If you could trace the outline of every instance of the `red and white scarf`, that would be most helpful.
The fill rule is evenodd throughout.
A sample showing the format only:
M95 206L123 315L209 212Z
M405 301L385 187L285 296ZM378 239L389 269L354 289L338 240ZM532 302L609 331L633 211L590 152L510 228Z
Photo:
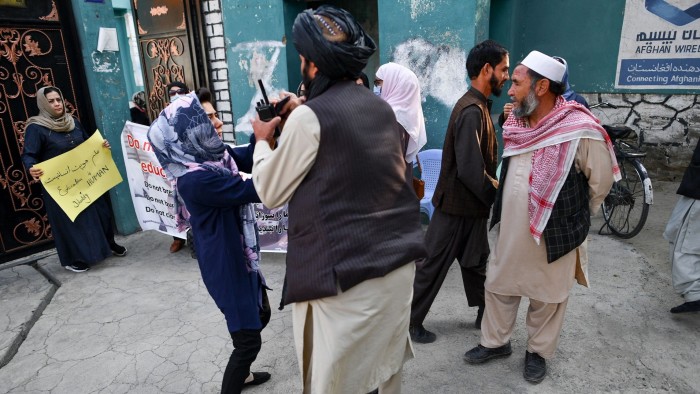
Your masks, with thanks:
M600 124L599 120L584 106L574 101L566 101L560 96L556 101L553 110L533 127L527 125L524 118L518 118L511 114L503 126L504 151L502 157L509 157L533 151L531 173L529 179L529 197L528 212L530 220L530 232L538 245L542 234L550 217L555 202L572 166L580 138L587 138L604 141L608 148L613 166L613 174L615 181L621 180L620 172L610 138Z

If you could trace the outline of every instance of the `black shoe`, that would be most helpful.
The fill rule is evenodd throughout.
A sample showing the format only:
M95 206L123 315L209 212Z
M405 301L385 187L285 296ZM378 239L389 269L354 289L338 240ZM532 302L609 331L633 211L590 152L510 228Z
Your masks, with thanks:
M127 248L124 247L115 243L114 243L109 246L113 255L120 257L122 257L126 256L127 252Z
M536 353L531 353L526 350L525 367L523 372L523 376L525 380L531 383L536 384L540 383L544 379L546 375L546 363L545 359Z
M88 270L89 270L89 266L83 262L77 261L73 263L73 264L65 266L65 269L78 273L84 272Z
M409 330L410 336L413 341L419 343L433 343L436 339L436 334L427 330L421 325L415 325L417 326L410 325Z
M267 372L251 372L253 375L253 380L248 382L244 383L244 387L258 385L262 384L266 382L271 378L271 374Z
M495 348L487 348L479 344L478 346L466 352L463 357L466 362L472 364L480 364L494 358L507 357L512 353L511 345L509 341L508 343L502 346Z
M484 312L484 306L479 306L477 314L477 317L474 324L475 328L480 330Z
M678 306L674 307L669 311L672 313L677 313L696 312L700 311L700 300L696 300L698 301L694 301L686 302Z

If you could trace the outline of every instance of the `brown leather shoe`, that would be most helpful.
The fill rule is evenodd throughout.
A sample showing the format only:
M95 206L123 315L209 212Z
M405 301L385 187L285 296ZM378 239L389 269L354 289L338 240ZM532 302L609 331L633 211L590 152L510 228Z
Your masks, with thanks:
M182 249L182 248L184 245L185 241L179 238L175 238L173 242L170 247L170 253L175 253Z

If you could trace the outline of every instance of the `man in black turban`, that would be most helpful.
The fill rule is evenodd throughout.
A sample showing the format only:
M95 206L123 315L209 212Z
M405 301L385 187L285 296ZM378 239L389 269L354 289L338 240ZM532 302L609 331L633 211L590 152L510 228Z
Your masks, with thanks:
M271 208L289 203L289 237L283 304L292 304L295 342L302 378L304 393L367 393L378 387L380 392L399 392L403 361L412 357L408 328L416 260L425 257L417 198L405 176L406 166L399 128L391 106L356 81L376 47L372 40L347 11L322 5L317 11L306 10L297 17L293 27L293 42L300 54L307 99L303 105L296 106L286 120L277 148L272 150L274 129L280 122L280 117L268 122L252 121L256 139L252 176L255 187L263 203Z
M374 42L348 12L344 10L327 6L323 6L315 11L307 10L298 15L293 26L292 33L294 45L301 56L306 65L302 72L303 80L308 99L318 96L330 87L335 81L349 79L355 80L360 76L370 57L376 50L376 46ZM309 73L309 62L314 63L318 71L312 81Z

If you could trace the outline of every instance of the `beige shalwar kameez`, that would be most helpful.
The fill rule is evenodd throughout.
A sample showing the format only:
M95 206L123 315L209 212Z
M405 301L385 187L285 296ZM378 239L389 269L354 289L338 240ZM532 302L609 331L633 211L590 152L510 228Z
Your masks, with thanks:
M486 307L482 325L481 346L492 348L504 345L509 341L514 326L521 297L528 297L530 301L526 322L528 330L528 351L537 353L544 358L552 358L557 346L570 290L574 285L578 256L584 271L587 262L586 243L551 264L547 262L544 238L538 246L529 230L528 200L533 151L511 157L504 185L501 217L496 244L488 268L486 283ZM603 141L584 138L579 141L574 161L577 171L582 171L588 179L591 213L595 213L610 189L613 182L612 164L609 150Z
M404 362L414 356L408 332L415 268L413 261L383 277L367 280L343 292L339 288L336 296L301 302L292 304L295 344L301 375L303 393L320 394L366 393L378 388L381 394L398 394L401 390L401 373ZM320 143L321 132L318 118L309 107L302 105L295 109L287 120L274 153L267 143L257 142L254 153L253 180L257 192L263 203L270 208L280 206L288 202L315 162Z

